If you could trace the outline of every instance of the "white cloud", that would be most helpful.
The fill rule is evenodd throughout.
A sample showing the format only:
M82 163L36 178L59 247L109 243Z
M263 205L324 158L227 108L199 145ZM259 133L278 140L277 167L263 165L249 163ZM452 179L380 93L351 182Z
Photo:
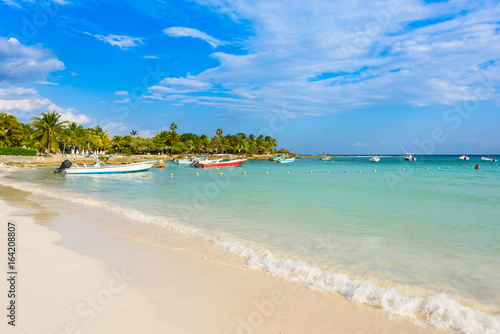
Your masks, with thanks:
M128 126L123 123L119 122L108 122L110 123L103 124L102 127L108 134L111 138L114 135L122 135L126 134L130 131Z
M39 80L41 81L37 81L34 83L45 85L59 85L58 83L50 82L49 82L45 80Z
M0 87L0 112L8 112L14 115L23 121L29 121L32 116L38 116L41 112L45 112L48 110L52 110L61 114L61 119L79 123L80 124L87 124L93 121L89 116L78 113L74 108L63 108L57 105L47 98L40 96L36 90L32 88L14 87L1 89Z
M203 40L208 43L214 48L219 47L217 46L228 44L227 42L221 41L203 32L196 29L184 27L171 27L163 30L164 33L170 36L175 37L185 37L198 38Z
M211 87L211 83L202 81L190 75L186 76L188 77L182 78L166 78L160 81L158 85L149 88L149 92L153 93L154 95L177 94L181 94L193 92L199 92L208 91Z
M354 143L353 146L366 146L361 142L356 142L358 143Z
M11 0L3 0L4 3L18 8L21 9L22 7L19 3L19 2L24 3L28 2L29 3L33 5L37 2L34 0L17 0L19 1ZM71 4L71 2L63 0L53 0L51 1L60 5L64 5Z
M126 91L117 91L113 94L115 95L122 96L127 96L130 94Z
M299 1L256 0L250 5L242 1L198 0L198 2L248 25L254 34L240 42L247 54L241 55L218 52L211 54L221 64L196 75L178 79L200 84L201 87L182 85L169 78L150 88L151 98L170 100L174 103L195 103L226 109L230 112L269 116L269 109L285 107L291 115L320 115L380 105L404 105L423 106L433 104L449 105L471 100L499 99L498 92L494 88L500 76L500 36L499 32L500 3L487 2L480 5L471 1L451 1L427 4L417 0L386 2L344 2L332 4L330 0L310 0L306 7ZM206 38L185 28L167 28L165 33L175 36ZM481 82L487 82L488 94L477 94ZM190 92L190 97L177 99L172 97ZM213 97L214 92L229 99L219 100Z
M18 83L27 82L44 81L46 77L50 72L63 70L65 68L63 63L60 61L48 50L39 45L33 46L26 46L22 44L15 38L10 38L0 37L0 83Z
M139 44L143 44L143 42L142 38L131 37L122 35L115 35L111 34L106 36L98 34L92 34L87 32L83 32L86 34L94 37L113 46L117 46L121 48L122 49L127 49L131 47L135 47L139 45Z
M141 58L148 59L156 59L159 57L154 55L150 55L148 56L144 56Z

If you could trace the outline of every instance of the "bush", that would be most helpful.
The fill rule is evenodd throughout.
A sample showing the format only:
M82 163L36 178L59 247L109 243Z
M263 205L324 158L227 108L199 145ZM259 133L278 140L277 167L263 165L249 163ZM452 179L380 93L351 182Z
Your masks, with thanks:
M128 147L123 147L121 150L123 154L130 156L132 155L132 150Z
M34 156L37 154L37 150L26 149L18 147L0 147L0 155L6 155L25 156Z

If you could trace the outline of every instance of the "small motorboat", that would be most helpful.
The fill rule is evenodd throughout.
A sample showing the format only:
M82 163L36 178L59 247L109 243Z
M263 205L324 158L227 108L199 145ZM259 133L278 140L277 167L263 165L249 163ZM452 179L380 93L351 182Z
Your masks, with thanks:
M462 156L458 158L461 160L465 160L466 161L470 159L468 156L462 155Z
M215 159L217 160L212 160L194 161L191 165L191 166L199 168L212 168L231 167L238 167L242 165L248 159L232 159L228 160L220 159Z
M376 156L373 157L369 160L372 162L379 162L380 161L380 157Z
M415 161L418 159L412 155L414 154L407 152L400 144L400 146L405 152L404 159L407 161Z
M287 158L285 159L281 159L276 162L278 163L291 163L295 161L295 158Z
M324 161L330 161L331 159L331 157L327 156L325 152L324 151L322 155L319 159L319 160Z
M187 158L183 159L173 159L173 162L180 165L189 165L195 161L203 160L205 158Z
M481 159L485 161L495 161L493 162L497 161L495 158L482 157Z
M122 173L143 172L148 170L159 161L155 160L136 163L109 166L97 158L95 157L96 161L93 166L86 166L88 165L79 166L76 164L73 165L69 160L65 160L58 169L53 172L56 174L65 174L69 175L74 174L111 174Z

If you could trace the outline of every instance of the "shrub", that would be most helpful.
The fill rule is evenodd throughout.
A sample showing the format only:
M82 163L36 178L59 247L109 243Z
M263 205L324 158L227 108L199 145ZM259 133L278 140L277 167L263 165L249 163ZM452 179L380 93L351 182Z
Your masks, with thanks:
M25 156L34 156L37 154L37 150L26 149L18 147L0 147L0 155L6 155Z

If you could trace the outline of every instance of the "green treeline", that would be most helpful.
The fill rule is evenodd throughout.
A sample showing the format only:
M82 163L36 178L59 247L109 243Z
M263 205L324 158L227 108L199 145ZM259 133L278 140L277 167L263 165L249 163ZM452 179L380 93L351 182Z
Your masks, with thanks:
M199 154L221 153L242 154L259 154L290 153L283 149L276 151L277 141L269 136L261 136L248 135L241 133L224 135L223 129L217 129L212 137L190 133L177 133L177 124L171 123L169 131L162 131L149 138L143 138L138 135L137 131L133 130L127 135L110 137L100 126L86 128L74 122L62 121L60 114L52 111L43 112L39 117L33 117L30 123L20 123L15 116L4 112L0 113L0 152L17 152L13 155L34 155L38 152L52 153L61 152L69 153L73 149L81 152L89 145L92 151L102 151L112 154L155 154L159 153L172 154L186 154L190 153ZM21 148L28 149L24 151L18 150Z

